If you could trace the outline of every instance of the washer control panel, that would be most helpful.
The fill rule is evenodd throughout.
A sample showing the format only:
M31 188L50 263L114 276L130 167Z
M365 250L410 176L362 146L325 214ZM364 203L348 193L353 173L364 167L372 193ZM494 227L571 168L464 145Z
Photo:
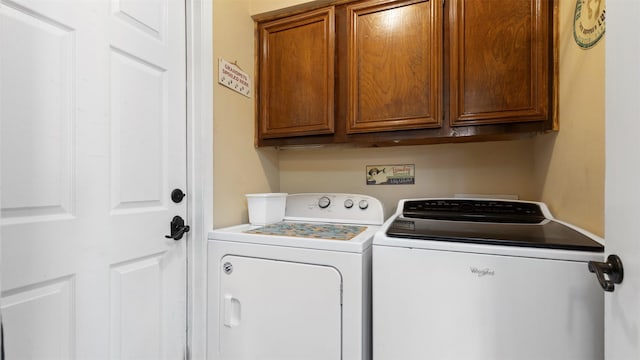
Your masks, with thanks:
M288 194L285 215L285 220L304 221L319 221L362 224L381 224L385 221L381 202L377 199L368 195L335 193L300 193L298 194Z
M328 208L331 204L332 202L330 197L328 196L323 196L318 199L318 206L323 209L324 209ZM343 204L346 209L351 209L354 205L354 200L351 198L347 198L344 202ZM358 207L362 210L366 210L368 207L368 201L365 199L358 201Z

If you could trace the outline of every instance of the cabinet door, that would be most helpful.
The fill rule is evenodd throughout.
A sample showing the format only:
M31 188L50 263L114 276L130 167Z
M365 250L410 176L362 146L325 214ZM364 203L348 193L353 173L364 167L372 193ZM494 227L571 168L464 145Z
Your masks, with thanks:
M376 132L380 131L439 127L441 123L442 66L442 2L438 0L387 1L382 3L378 0L372 0L347 6L348 48L347 52L348 74L348 88L347 133Z
M341 360L341 324L342 320L341 291L342 282L340 274L334 267L231 255L227 255L220 260L226 272L220 275L220 320L219 360Z
M334 57L335 53L334 8L330 7L264 23L258 25L259 37L259 108L258 129L260 138L271 138L306 135L329 134L334 133Z
M495 0L487 1L465 0L452 0L450 7L450 87L449 91L450 109L450 122L452 126L503 123L546 120L549 115L550 86L549 81L551 19L550 12L551 0Z

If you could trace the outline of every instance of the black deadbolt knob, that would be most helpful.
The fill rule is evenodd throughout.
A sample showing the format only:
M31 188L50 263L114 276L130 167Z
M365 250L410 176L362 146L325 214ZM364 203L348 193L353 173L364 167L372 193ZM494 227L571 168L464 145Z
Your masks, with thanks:
M174 203L180 203L185 196L186 194L180 189L175 188L171 193L171 198Z

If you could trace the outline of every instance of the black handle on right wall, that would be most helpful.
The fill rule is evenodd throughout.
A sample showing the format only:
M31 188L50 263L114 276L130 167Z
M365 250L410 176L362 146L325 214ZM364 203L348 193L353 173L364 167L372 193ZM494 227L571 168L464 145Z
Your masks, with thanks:
M607 257L607 262L588 261L588 267L589 271L596 274L596 276L603 290L607 292L613 292L615 288L615 284L619 284L622 282L624 273L623 270L623 265L621 260L616 254L612 254Z

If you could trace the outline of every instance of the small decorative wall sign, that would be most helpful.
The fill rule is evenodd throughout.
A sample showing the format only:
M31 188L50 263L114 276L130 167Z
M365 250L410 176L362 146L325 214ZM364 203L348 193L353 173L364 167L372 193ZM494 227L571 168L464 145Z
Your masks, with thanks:
M576 0L576 5L574 17L574 23L573 30L575 42L583 49L589 49L598 43L605 33L605 0Z
M219 78L218 83L247 97L251 98L251 90L252 86L250 77L235 63L231 63L219 57Z
M403 164L401 165L366 165L366 181L367 185L400 185L415 184L415 164Z

